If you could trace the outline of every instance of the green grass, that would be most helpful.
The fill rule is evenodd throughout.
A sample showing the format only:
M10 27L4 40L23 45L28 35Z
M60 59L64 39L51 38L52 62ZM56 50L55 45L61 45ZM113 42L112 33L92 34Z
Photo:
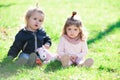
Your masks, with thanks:
M119 6L120 1L118 0L65 0L35 0L37 1L31 0L27 1L23 0L0 0L0 80L120 80L120 36L119 38L120 34L119 32L120 28L120 4ZM56 50L59 39L62 29L67 17L71 15L72 11L77 11L80 15L82 18L84 24L88 33L88 42L89 52L87 56L87 57L91 57L93 58L95 62L93 68L80 68L72 66L68 68L64 69L61 66L60 62L56 61L49 64L41 67L37 66L36 67L22 66L16 66L13 62L7 63L5 60L8 51L13 42L14 38L15 35L24 23L24 16L26 11L29 7L33 6L37 3L35 2L39 2L39 4L45 13L46 17L45 16L45 21L43 25L50 36L51 38L53 43L51 48L50 49L51 52L56 53Z

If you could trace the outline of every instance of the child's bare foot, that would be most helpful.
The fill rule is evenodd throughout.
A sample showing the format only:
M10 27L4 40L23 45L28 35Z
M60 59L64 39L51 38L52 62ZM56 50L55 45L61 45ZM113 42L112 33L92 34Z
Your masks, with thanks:
M79 64L78 66L80 67L84 66L85 67L91 67L92 66L94 62L92 58L88 58L88 60L87 58L83 64Z

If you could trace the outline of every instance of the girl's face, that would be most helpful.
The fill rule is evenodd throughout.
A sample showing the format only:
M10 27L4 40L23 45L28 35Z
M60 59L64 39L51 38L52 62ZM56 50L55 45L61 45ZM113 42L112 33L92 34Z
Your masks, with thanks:
M80 29L74 25L72 25L66 28L66 30L67 36L71 38L75 38L79 35L80 31Z
M42 24L44 19L44 15L38 12L36 12L32 13L32 14L28 20L27 23L28 26L27 26L29 30L34 32L35 31L40 28Z

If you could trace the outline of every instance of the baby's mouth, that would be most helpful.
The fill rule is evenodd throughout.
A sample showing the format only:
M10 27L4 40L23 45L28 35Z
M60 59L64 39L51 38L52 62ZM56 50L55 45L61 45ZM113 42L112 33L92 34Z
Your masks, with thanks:
M37 23L35 26L38 27Z

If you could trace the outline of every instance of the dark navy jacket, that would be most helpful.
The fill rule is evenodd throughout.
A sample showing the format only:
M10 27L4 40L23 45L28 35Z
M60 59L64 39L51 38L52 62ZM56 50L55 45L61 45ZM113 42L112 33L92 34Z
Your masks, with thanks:
M35 32L33 32L29 31L24 28L25 29L22 29L16 34L15 39L12 46L11 46L9 51L8 52L8 56L12 56L13 58L17 57L17 56L22 49L22 52L29 54L33 52L35 52L35 38L36 36L37 44L37 48L42 47L42 45L46 44L46 43L50 44L51 47L51 39L50 38L46 33L43 28L40 29Z

